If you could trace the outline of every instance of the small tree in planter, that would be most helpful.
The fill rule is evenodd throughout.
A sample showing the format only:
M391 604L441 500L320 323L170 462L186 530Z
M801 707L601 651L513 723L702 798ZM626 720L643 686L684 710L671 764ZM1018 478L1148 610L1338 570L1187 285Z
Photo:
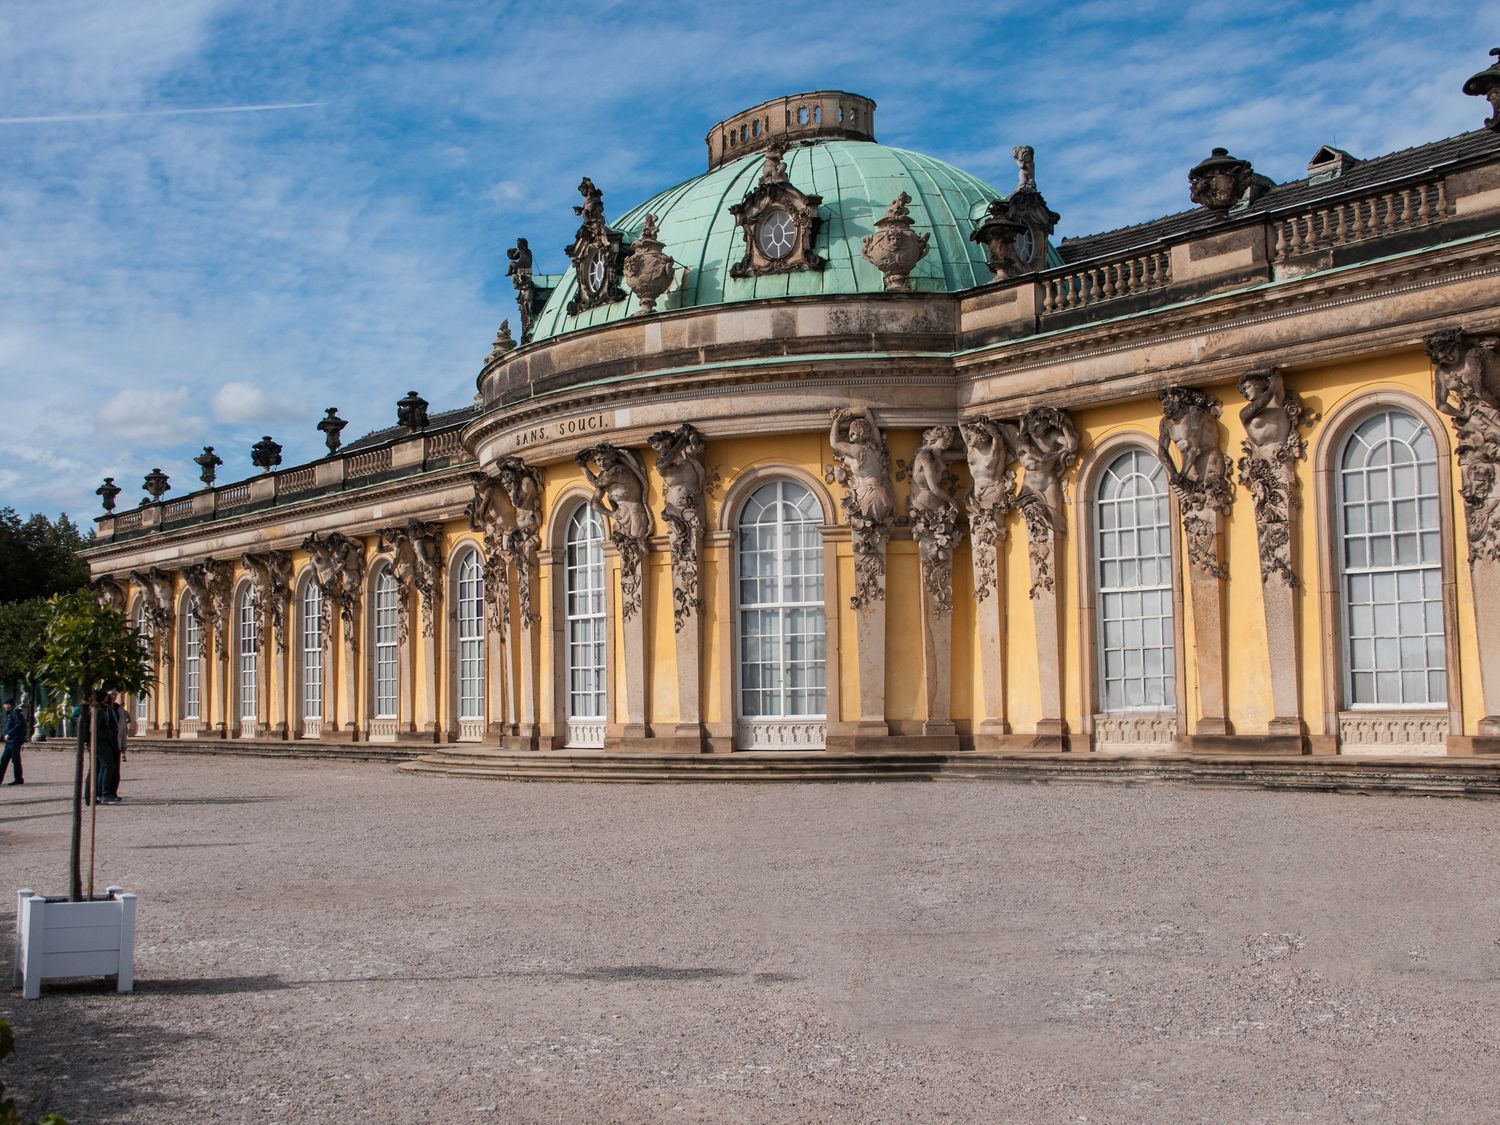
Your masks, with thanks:
M16 974L28 997L38 995L43 976L73 976L101 972L119 977L120 991L128 991L132 977L134 898L112 887L106 902L93 901L94 844L98 797L91 801L88 894L85 899L81 859L82 819L86 749L90 785L95 777L95 755L100 713L107 692L138 693L148 689L152 675L150 653L121 612L100 604L91 593L81 591L49 599L46 612L40 679L57 698L76 693L82 704L75 757L70 856L70 892L67 900L49 899L23 891L18 906L18 954ZM119 937L114 949L63 950L64 945L77 945L77 940L47 942L48 935L62 929L88 929L100 935L118 920Z

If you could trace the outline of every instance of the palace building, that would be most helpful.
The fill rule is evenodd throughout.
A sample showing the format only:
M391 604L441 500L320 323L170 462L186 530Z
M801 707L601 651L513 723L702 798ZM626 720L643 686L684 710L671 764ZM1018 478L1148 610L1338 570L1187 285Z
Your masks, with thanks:
M257 478L218 484L213 450L200 457L204 487L170 495L163 473L147 476L148 501L117 512L112 480L88 559L102 595L125 610L158 655L156 689L131 703L142 738L467 743L516 751L1171 752L1379 755L1500 754L1500 109L1476 131L1381 156L1318 148L1303 179L1276 184L1221 148L1184 174L1185 211L1119 230L1059 241L1030 147L1017 148L1018 182L1006 191L932 157L878 143L871 99L823 90L762 103L712 127L706 172L615 215L585 177L565 273L544 276L524 238L508 253L518 309L482 365L475 405L435 412L413 391L397 404L397 425L343 445L335 409L319 423L330 452L318 462L285 468L270 437L256 445ZM1464 87L1500 104L1500 62Z

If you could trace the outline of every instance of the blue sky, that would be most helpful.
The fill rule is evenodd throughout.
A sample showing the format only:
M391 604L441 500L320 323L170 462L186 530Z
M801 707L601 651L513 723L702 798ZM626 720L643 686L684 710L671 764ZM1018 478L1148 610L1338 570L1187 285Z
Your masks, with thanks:
M1014 144L1036 147L1039 184L1062 219L1059 238L1136 222L1188 207L1185 172L1214 145L1224 145L1278 181L1298 177L1323 142L1369 156L1477 128L1487 108L1458 89L1500 43L1500 9L1470 2L1389 3L990 3L734 4L387 2L382 0L0 0L0 418L0 506L94 516L101 476L115 475L132 504L144 472L160 464L183 495L197 483L191 456L210 443L226 461L220 481L252 475L248 448L264 432L283 442L287 466L317 457L323 446L314 425L330 404L350 420L346 439L393 422L395 399L415 387L439 409L465 404L500 319L515 315L502 252L518 235L530 238L541 272L562 272L580 175L600 184L610 216L705 168L704 134L714 121L771 96L832 86L874 97L880 140L942 157L1009 190Z

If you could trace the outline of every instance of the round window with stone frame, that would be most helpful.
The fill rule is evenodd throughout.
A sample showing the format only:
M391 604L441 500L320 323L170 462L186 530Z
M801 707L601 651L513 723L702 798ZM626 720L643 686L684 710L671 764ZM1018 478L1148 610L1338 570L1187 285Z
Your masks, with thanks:
M583 275L581 281L584 289L590 296L597 296L603 292L608 270L608 251L602 248L590 252L585 259Z
M756 240L759 250L770 260L777 261L787 258L795 248L797 237L796 223L791 214L778 206L770 210L761 220L756 229Z

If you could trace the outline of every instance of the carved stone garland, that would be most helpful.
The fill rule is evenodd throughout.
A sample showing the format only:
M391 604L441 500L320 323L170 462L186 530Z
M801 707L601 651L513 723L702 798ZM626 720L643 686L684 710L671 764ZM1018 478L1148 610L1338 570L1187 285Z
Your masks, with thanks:
M514 524L507 516L508 499L499 478L476 472L473 478L474 493L465 510L470 529L482 532L484 547L483 579L485 600L491 629L503 643L507 635L510 598L509 573L506 563L506 538Z
M869 407L856 410L835 409L831 413L830 443L836 463L825 470L825 478L844 487L841 506L850 525L855 559L855 590L849 603L857 611L884 600L885 550L895 513L890 481L891 462L886 441Z
M1433 366L1437 409L1450 418L1457 440L1457 452L1460 468L1460 493L1464 501L1470 562L1500 560L1500 336L1470 336L1455 328L1427 337L1427 351Z
M1228 514L1233 502L1233 472L1229 457L1218 448L1218 420L1223 404L1215 397L1195 388L1171 387L1157 393L1164 410L1159 429L1158 457L1167 473L1169 485L1181 501L1189 562L1194 569L1221 579L1226 575L1218 551L1218 515Z
M1295 588L1299 581L1293 569L1291 547L1294 516L1297 506L1295 464L1305 457L1305 445L1298 427L1312 424L1316 416L1306 409L1296 391L1287 389L1278 370L1258 370L1245 373L1236 384L1248 403L1239 413L1247 435L1238 465L1241 484L1250 492L1255 512L1262 581L1268 584L1275 577L1288 587Z
M378 549L393 553L392 574L398 589L398 633L400 642L405 643L408 633L409 592L414 589L419 595L423 637L431 638L434 634L434 601L442 575L441 538L441 525L410 519L403 525L378 530Z
M540 542L542 481L539 472L527 466L518 456L507 456L496 464L496 479L513 509L513 525L505 534L504 554L519 584L518 600L522 625L529 628L539 622L540 617L533 603L533 579Z
M251 595L252 606L260 626L258 630L258 648L264 652L273 637L277 652L287 652L286 621L286 610L292 566L290 557L284 552L273 550L261 554L245 553L241 559L242 565L250 572L252 580Z
M564 250L573 263L578 283L577 291L566 307L568 315L575 316L586 310L626 299L620 286L622 245L622 235L606 225L602 200L603 194L586 176L578 186L584 202L572 210L584 219L571 245Z
M976 602L986 602L996 590L998 545L1006 536L1006 519L1016 506L1015 473L1008 467L1015 458L1016 429L980 415L960 425L973 484L965 499L974 561L974 595Z
M645 500L647 481L644 465L633 451L604 442L577 453L575 460L594 489L592 505L607 521L612 541L621 558L621 617L629 622L641 609L644 556L649 552L653 521Z
M909 472L911 484L908 501L908 514L914 537L918 545L924 588L938 613L952 613L953 551L962 538L959 506L950 493L954 482L949 466L965 458L957 427L937 426L925 430Z
M1066 474L1076 463L1080 443L1076 428L1067 413L1051 406L1037 406L1024 415L1016 432L1016 455L1026 472L1015 501L1027 525L1032 582L1029 593L1032 600L1044 593L1055 596L1055 541L1065 530Z
M691 423L683 423L675 429L655 432L648 439L656 454L656 470L663 483L663 502L662 517L668 528L673 579L674 627L679 633L704 607L699 593L700 549L704 528L704 497L708 482L708 471L702 460L705 444L701 434Z
M759 183L749 191L743 200L729 208L745 242L744 257L730 268L730 276L736 279L799 271L820 271L827 262L813 250L821 224L819 212L823 197L804 193L790 183L783 158L788 148L783 140L768 146Z

